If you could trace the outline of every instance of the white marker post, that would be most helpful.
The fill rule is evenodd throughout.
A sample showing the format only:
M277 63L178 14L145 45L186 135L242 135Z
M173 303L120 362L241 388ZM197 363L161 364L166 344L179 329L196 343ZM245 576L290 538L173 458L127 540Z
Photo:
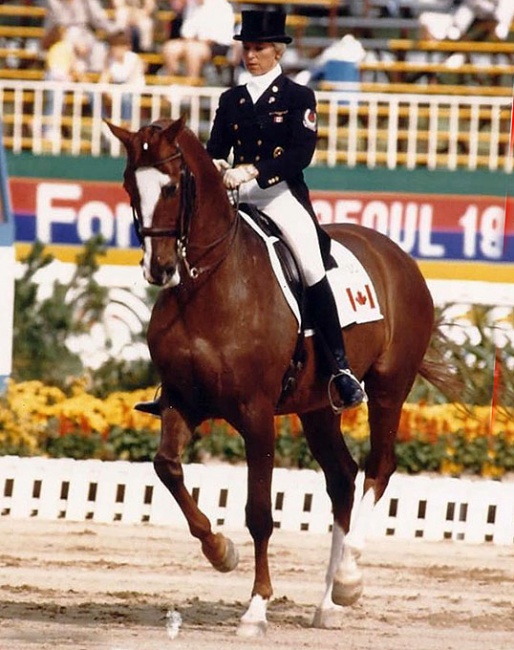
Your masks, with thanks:
M1 279L0 284L0 394L5 388L6 382L11 373L12 367L13 319L15 275L14 227L9 188L7 166L3 142L3 133L2 122L0 119L0 275Z

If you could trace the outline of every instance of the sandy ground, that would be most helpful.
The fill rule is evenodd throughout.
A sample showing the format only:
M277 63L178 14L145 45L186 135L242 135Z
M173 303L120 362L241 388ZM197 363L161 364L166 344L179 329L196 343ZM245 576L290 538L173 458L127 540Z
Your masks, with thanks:
M198 650L260 650L264 647L366 650L514 650L514 547L472 546L455 543L403 542L388 540L368 544L361 561L365 579L365 592L360 602L346 610L340 630L315 630L309 624L321 594L330 536L276 532L271 543L271 563L275 594L269 609L269 628L266 640L244 640L235 636L235 629L247 603L252 582L253 552L249 535L241 531L230 535L238 546L241 558L239 568L231 574L217 574L208 564L187 531L150 526L105 525L13 520L0 520L0 650L151 650L168 648ZM178 637L170 640L166 630L166 612L176 609L184 619Z

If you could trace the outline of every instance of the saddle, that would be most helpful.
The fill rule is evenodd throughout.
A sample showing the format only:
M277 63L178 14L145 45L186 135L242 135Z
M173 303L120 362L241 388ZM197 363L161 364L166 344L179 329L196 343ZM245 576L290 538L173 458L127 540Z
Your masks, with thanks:
M272 239L272 244L280 264L283 275L291 292L299 307L300 323L296 346L288 368L285 373L282 382L282 392L277 406L281 404L296 386L297 376L303 366L305 358L304 342L305 336L305 325L308 310L305 298L305 289L299 265L290 247L285 240L279 228L266 214L250 203L239 203L239 210L252 219L255 223L266 236Z

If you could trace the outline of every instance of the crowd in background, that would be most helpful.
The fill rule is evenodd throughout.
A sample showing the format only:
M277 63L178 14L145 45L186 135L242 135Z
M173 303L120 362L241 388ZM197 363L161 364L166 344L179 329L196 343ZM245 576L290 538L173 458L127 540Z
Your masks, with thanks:
M242 6L227 0L33 0L32 4L46 8L44 23L45 35L41 41L42 55L47 60L47 78L53 80L79 80L91 73L108 78L107 70L112 64L111 37L124 35L129 41L128 51L124 53L124 59L136 61L132 54L159 54L160 66L144 64L146 73L194 78L202 77L206 65L221 54L234 68L240 62L240 54L232 38L237 29L236 16ZM419 37L437 40L447 39L454 40L465 39L476 21L491 22L490 37L500 41L508 39L510 27L514 19L514 0L376 0L380 17L415 18L419 21ZM339 41L334 42L313 61L303 78L313 85L323 77L323 69L332 58L358 63L365 56L355 42L356 35L349 32ZM342 15L362 16L369 3L352 0L341 0ZM173 18L163 25L157 15L164 8ZM112 82L116 78L122 83L123 75L110 76ZM298 9L309 13L308 7ZM133 78L128 73L124 80Z
M226 0L35 0L31 3L45 8L44 35L40 42L41 54L45 61L45 79L54 82L91 80L137 87L144 85L147 73L161 75L165 84L169 77L185 77L192 80L203 78L207 64L222 56L230 68L237 73L231 76L237 83L241 54L233 35L237 31L236 16L242 6ZM507 39L514 16L514 0L388 0L378 3L381 17L416 18L419 22L419 38L457 40L466 38L476 21L490 22L490 38L499 41ZM323 80L359 81L358 64L365 59L367 52L355 35L350 32L335 41L310 62L296 80L315 87ZM48 92L45 108L46 116L58 114L62 108L62 92ZM366 3L348 0L340 4L345 6L345 15L361 16ZM130 93L123 93L121 119L130 121ZM163 25L157 15L165 8L173 18ZM159 54L159 64L150 64L144 54ZM105 114L109 113L110 97L105 97ZM48 125L48 138L53 136Z

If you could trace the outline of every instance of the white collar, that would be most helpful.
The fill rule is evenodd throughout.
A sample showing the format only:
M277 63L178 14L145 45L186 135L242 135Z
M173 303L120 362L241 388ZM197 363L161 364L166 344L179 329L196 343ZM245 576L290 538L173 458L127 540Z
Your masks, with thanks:
M261 96L271 84L283 71L279 63L264 75L254 76L247 82L247 89L254 103L254 105Z

